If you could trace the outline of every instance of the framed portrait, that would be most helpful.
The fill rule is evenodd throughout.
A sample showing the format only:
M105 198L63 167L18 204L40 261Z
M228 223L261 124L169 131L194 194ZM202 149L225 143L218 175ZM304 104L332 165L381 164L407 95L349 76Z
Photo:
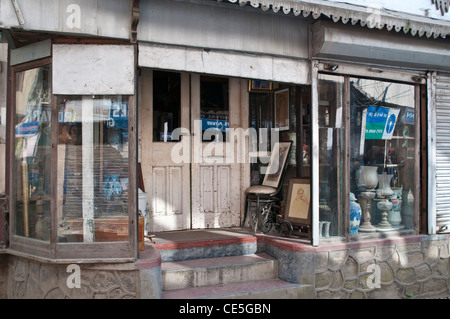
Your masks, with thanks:
M289 89L287 88L275 92L274 97L274 110L275 124L275 128L277 128L281 131L289 130Z
M270 158L269 163L266 169L264 179L262 185L269 186L276 188L278 188L290 151L292 143L292 141L288 141L284 142L279 142L275 143Z
M272 83L271 81L255 80L249 80L249 92L263 92L267 93L271 91L272 89Z
M293 224L310 224L311 200L311 187L309 179L291 178L289 182L288 193L287 202L286 200L285 218Z

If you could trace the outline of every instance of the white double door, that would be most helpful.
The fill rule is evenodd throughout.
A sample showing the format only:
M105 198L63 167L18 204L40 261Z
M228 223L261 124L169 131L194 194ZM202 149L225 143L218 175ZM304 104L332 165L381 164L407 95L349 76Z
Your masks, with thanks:
M153 115L152 70L144 69L141 74L140 81L141 92L138 110L140 130L139 138L140 158L148 205L148 232L155 232L175 230L235 227L240 225L241 213L245 199L244 191L249 183L249 165L236 158L242 149L242 143L247 143L236 138L231 141L219 142L202 142L200 107L200 74L181 73L181 127L184 135L179 142L153 142ZM230 129L246 129L248 125L248 96L246 80L230 78L228 83L229 89L229 121Z

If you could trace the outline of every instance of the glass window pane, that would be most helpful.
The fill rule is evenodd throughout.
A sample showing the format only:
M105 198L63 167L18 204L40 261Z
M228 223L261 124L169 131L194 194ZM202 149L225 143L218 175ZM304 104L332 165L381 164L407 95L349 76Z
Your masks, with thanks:
M181 78L179 73L166 72L160 71L153 71L153 133L153 142L168 142L172 141L172 134L173 130L180 127L181 123Z
M128 241L128 235L128 149L128 97L118 96L60 96L58 100L58 193L57 200L58 222L58 241L63 242L71 242Z
M218 141L226 141L226 133L229 127L229 101L228 78L205 76L201 76L200 100L201 99L200 105L202 126L202 131L203 141L209 141L213 140Z
M274 100L272 92L268 93L260 92L249 92L249 127L254 128L256 133L254 136L255 138L249 140L250 144L250 151L254 153L251 164L251 184L256 185L261 184L264 176L261 172L262 168L267 166L268 158L262 155L270 154L271 148L271 134L273 126L273 102ZM259 155L258 152L262 152Z
M15 234L21 236L48 241L50 237L50 205L51 185L50 180L51 158L51 140L50 136L51 112L51 66L45 66L16 73L15 82L16 87L15 98L16 109L15 118L15 172L16 180L14 193L15 199Z
M344 130L342 126L342 116L343 98L344 78L342 77L321 74L319 77L319 182L319 222L320 237L327 238L333 236L344 236L344 226L343 193L342 191L344 178Z
M415 134L414 115L414 85L366 79L350 78L351 108L350 114L351 144L350 148L351 182L351 190L359 201L364 212L358 234L375 231L380 232L413 229L413 214L414 210L411 192L413 188L414 173L414 138Z

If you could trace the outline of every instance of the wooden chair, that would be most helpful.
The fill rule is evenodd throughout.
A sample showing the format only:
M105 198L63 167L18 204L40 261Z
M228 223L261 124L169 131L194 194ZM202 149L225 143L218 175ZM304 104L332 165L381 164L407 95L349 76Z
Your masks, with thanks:
M261 185L255 185L248 187L245 191L246 199L244 217L242 227L245 225L250 204L255 204L256 208L252 215L251 221L255 233L259 222L259 218L261 209L261 204L276 204L280 205L281 199L281 192L284 176L287 169L288 156L292 145L292 141L287 141L285 142L278 142L274 145L264 179Z

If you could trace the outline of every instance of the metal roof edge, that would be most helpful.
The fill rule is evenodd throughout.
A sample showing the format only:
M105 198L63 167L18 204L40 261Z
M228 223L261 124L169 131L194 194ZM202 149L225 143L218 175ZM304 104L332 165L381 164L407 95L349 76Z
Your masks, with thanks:
M359 24L363 27L381 29L385 28L389 31L401 32L421 37L425 36L428 38L432 37L436 39L440 37L445 38L450 34L450 22L411 14L391 11L375 8L354 5L352 4L332 2L323 0L215 0L218 2L226 1L244 6L249 5L255 8L260 8L264 11L271 9L276 13L280 11L286 14L292 13L296 16L302 15L304 17L312 16L314 19L318 19L322 14L332 19L335 23L340 22L344 24L349 23L353 25Z

